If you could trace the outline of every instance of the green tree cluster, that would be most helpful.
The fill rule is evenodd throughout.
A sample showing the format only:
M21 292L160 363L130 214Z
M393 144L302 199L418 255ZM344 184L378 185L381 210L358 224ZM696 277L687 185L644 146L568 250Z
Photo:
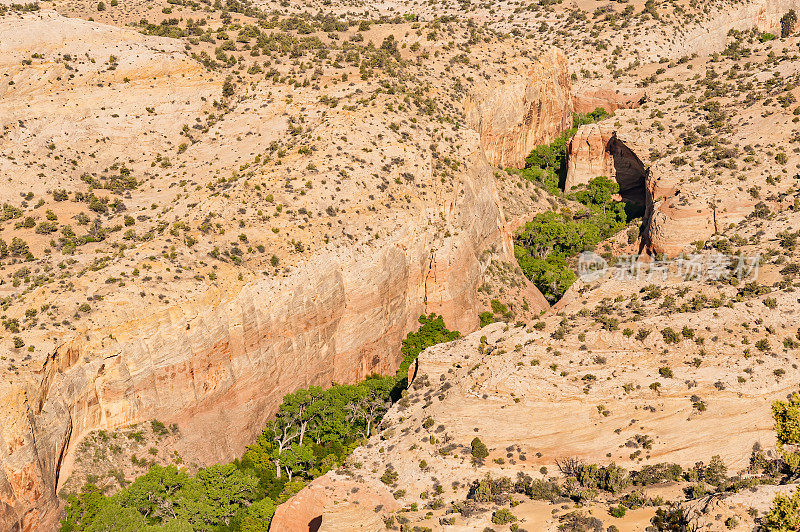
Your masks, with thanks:
M602 176L591 180L587 186L572 193L572 198L583 204L586 208L576 213L552 211L538 214L516 234L515 254L522 271L539 289L551 303L557 301L575 280L576 276L569 266L568 259L581 252L593 249L598 243L624 228L627 220L624 204L612 199L619 189L619 185L609 178Z
M62 521L61 531L173 531L226 529L239 524L246 519L250 520L266 518L267 527L276 505L265 496L257 478L241 470L233 463L215 465L201 470L193 477L174 466L163 467L156 465L125 489L110 497L105 496L96 486L87 485L79 495L69 495L65 517ZM258 505L249 504L257 499L261 501Z
M94 485L86 485L80 493L67 496L66 515L61 524L61 532L130 531L164 532L191 531L267 531L276 507L301 489L309 481L342 464L352 451L375 431L392 402L398 399L407 385L407 371L420 352L432 345L457 339L461 334L447 329L441 316L432 315L419 317L420 329L408 334L402 344L403 361L395 376L372 375L360 383L352 385L334 385L327 389L315 386L299 390L285 397L275 417L246 451L240 460L203 469L194 476L174 466L163 467L156 465L130 485L112 496L106 496Z

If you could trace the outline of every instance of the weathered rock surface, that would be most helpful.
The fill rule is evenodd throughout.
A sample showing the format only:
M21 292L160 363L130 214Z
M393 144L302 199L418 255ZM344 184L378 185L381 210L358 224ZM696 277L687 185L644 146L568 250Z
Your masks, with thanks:
M622 109L636 108L646 101L646 92L641 89L615 90L599 87L587 87L580 90L576 89L573 99L573 105L575 113L588 113L593 111L598 108L602 108L609 113Z
M357 474L363 489L380 485L380 477L390 464L400 477L393 489L404 490L403 505L416 501L418 494L439 484L445 487L445 503L464 500L469 483L486 475L514 477L520 472L541 479L540 467L557 472L556 461L573 456L592 464L614 462L630 470L658 462L673 462L687 467L718 454L732 473L746 467L754 443L774 450L775 439L770 411L772 401L783 398L799 379L796 373L777 381L767 376L783 363L771 358L759 370L765 379L744 380L737 377L749 363L733 343L717 344L717 351L704 354L701 367L680 363L701 347L687 341L669 349L657 332L641 342L617 332L594 330L578 341L554 341L548 331L561 318L548 314L543 333L493 324L457 341L429 348L420 355L417 373L406 400L394 405L384 421L384 432L354 452L352 461L364 464ZM723 334L725 325L746 317L750 311L743 305L734 309L708 309L671 321L671 327L711 325L709 334ZM590 297L601 298L618 292L623 283L638 289L648 283L645 279L635 282L603 279ZM488 446L490 455L479 468L472 463L469 444L476 435ZM662 326L665 318L649 309L635 326L654 330ZM586 305L578 298L561 309L570 320L580 320L574 313ZM631 454L641 434L653 439L645 451ZM787 315L763 315L769 328L778 328ZM674 378L659 378L659 367L673 367ZM707 407L701 413L692 404L701 397ZM656 380L660 385L657 391L649 385ZM771 495L760 497L768 506ZM389 447L403 452L385 453ZM459 526L469 520L457 517ZM424 521L423 510L415 517ZM732 498L731 505L742 503Z
M737 189L725 191L711 190L703 190L704 194L695 196L692 202L679 200L682 186L666 165L660 162L650 167L646 181L647 208L643 238L643 243L650 253L662 253L668 256L676 256L687 249L693 242L704 242L728 226L744 220L752 211L757 201Z
M744 532L754 530L748 521L748 515L753 509L757 511L759 515L763 515L769 511L776 495L789 495L799 487L795 483L784 485L767 485L759 486L733 494L715 494L681 504L686 510L690 526L695 530L706 532L723 532L731 530Z
M643 197L646 172L642 161L623 141L618 138L616 130L610 124L596 123L581 126L568 145L567 156L567 173L564 190L569 191L574 187L587 184L591 179L600 176L606 176L618 182L623 197L637 193Z
M0 528L30 531L50 528L58 518L57 488L72 468L72 452L85 433L100 428L114 428L154 418L181 426L183 455L203 463L233 458L253 439L285 395L300 387L357 381L372 372L391 373L400 360L399 343L422 313L439 312L451 328L467 332L478 327L481 304L477 296L488 255L507 262L514 262L511 234L519 220L506 220L489 162L476 132L465 132L465 160L454 187L415 204L420 213L435 213L436 226L425 217L404 213L373 242L323 249L298 264L291 276L249 276L177 298L173 304L136 307L137 289L119 291L118 314L109 312L104 323L64 333L49 356L36 369L0 383L0 503ZM502 135L504 146L518 145L521 154L529 145L560 131L571 112L565 60L555 52L534 68L518 93L521 119L505 108L472 99L480 124L516 123ZM102 27L83 21L58 29L64 18L46 14L27 17L29 25L45 24L57 50L61 33L90 41L96 33L105 47L109 40L143 42L142 49L118 44L121 65L127 65L125 52L152 54L147 65L160 61L162 71L143 70L142 75L175 82L195 63L157 50L160 38L144 38L139 33ZM249 131L252 112L233 112L224 124L236 143L239 129ZM350 133L364 125L359 117L344 113L324 123ZM529 282L521 289L533 311L547 309L547 302ZM219 90L219 79L195 80L180 89L202 95L204 90ZM187 150L189 168L203 169L202 141ZM88 122L91 128L76 137L91 140L99 134L117 135L107 125ZM216 126L213 151L235 164L231 150L221 149L222 128ZM73 92L59 96L68 101L86 97L91 83L77 82ZM50 136L65 121L49 116L43 103L40 114ZM8 105L21 112L29 95L15 94ZM135 93L119 105L144 105L148 96ZM20 127L12 136L20 143L29 132ZM210 198L199 208L210 210L220 199ZM170 115L155 113L155 121L170 121ZM275 129L270 121L265 126L265 137ZM115 142L135 144L120 134ZM219 273L235 278L223 265Z
M316 480L286 502L278 507L271 525L278 530L288 532L345 531L375 531L383 528L382 517L400 507L388 488L384 484L365 485L345 476L330 472Z
M467 99L465 104L469 126L479 132L482 146L490 163L501 168L524 166L524 160L535 146L551 141L571 123L573 110L571 85L568 76L567 61L563 53L556 49L552 49L524 75L511 76L501 84L495 83L478 90Z
M762 32L771 32L776 35L780 35L780 19L790 10L800 10L800 3L796 0L754 0L731 6L727 9L723 9L716 12L710 17L691 27L685 34L679 36L671 47L677 53L689 54L693 53L702 54L708 54L719 50L724 47L730 31L745 31L755 28Z

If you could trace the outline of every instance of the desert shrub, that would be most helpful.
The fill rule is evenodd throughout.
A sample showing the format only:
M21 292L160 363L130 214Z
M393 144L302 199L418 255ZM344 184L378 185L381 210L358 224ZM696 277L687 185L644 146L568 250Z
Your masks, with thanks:
M685 532L689 524L687 511L676 505L670 505L666 507L661 507L656 510L656 515L651 520L651 524L658 532Z
M599 466L592 464L581 464L578 468L576 478L580 485L585 488L596 489L617 493L630 485L631 481L630 477L625 469L618 466L612 462L609 466Z
M643 466L641 470L632 472L631 475L634 484L645 486L647 485L679 480L683 471L681 466L677 464L661 463Z
M610 507L609 512L613 517L617 518L621 518L625 516L627 509L624 505L620 504L619 505Z
M493 502L501 503L507 498L507 494L511 492L514 487L509 477L493 478L487 475L481 479L473 481L468 492L467 499L477 502Z
M471 443L471 453L474 459L479 460L486 458L489 454L487 446L476 436Z
M508 524L517 521L517 517L509 510L505 508L501 508L493 512L491 519L492 523L497 524Z
M520 475L514 486L514 490L518 493L523 493L532 499L537 500L545 500L554 502L563 496L560 486L555 482L538 479L533 479L527 475Z
M643 491L639 490L635 490L623 496L620 501L621 504L630 509L635 509L640 508L647 505L648 501Z
M800 490L796 489L792 494L788 495L780 494L776 496L769 511L763 519L762 524L762 530L765 532L787 532L800 529Z
M387 485L391 485L397 482L399 475L396 470L388 466L384 473L380 479L383 483Z
M603 525L602 521L595 517L589 516L579 511L573 511L559 518L560 523L558 529L561 532L603 532Z
M661 333L665 343L670 344L675 344L681 341L681 335L670 327L665 327L667 328L662 329Z

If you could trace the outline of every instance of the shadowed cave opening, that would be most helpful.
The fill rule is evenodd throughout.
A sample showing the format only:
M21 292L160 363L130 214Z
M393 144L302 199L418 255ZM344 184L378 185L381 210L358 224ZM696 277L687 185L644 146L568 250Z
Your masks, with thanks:
M634 221L645 217L647 196L646 187L647 168L635 152L621 140L609 125L596 123L609 116L602 108L587 115L575 115L572 127L549 144L537 146L526 159L526 168L517 171L522 177L535 183L554 196L561 196L581 203L584 207L577 209L559 209L537 214L517 232L515 239L515 255L522 272L534 283L550 304L556 303L577 278L577 257L584 251L594 251L610 259L612 248L606 245L597 248L601 242L623 231L627 233L627 245L635 243L641 236L643 225Z
M628 220L641 217L645 214L646 202L646 170L640 158L622 141L614 134L611 138L606 148L613 161L613 176L619 187L619 193L626 206Z

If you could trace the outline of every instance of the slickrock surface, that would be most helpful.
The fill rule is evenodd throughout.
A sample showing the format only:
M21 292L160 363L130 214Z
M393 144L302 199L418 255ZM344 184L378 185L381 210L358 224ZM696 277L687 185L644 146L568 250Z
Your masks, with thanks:
M381 485L379 478L389 468L400 476L391 487L406 494L400 500L408 506L422 492L431 493L437 484L442 485L445 505L465 499L468 483L485 475L515 477L519 473L547 479L539 470L557 471L556 461L576 457L592 464L613 462L630 470L664 461L689 467L716 454L734 471L746 469L753 445L774 448L771 401L782 399L800 384L798 373L780 371L797 358L789 351L776 348L774 355L741 355L739 333L730 334L728 326L759 312L763 321L757 334L782 336L795 330L786 326L796 311L758 312L758 301L675 314L645 301L638 318L625 317L619 327L653 331L642 340L594 326L580 312L585 306L580 295L562 305L560 314L567 319L567 338L552 334L565 326L558 316L545 317L542 331L494 324L455 342L427 349L420 357L416 376L407 396L396 405L384 421L384 431L354 453L347 474L368 486ZM684 340L675 345L666 343L659 332L668 316L673 329L691 328L714 343ZM593 297L619 293L621 282L608 277L585 287ZM472 463L469 444L476 435L489 447L489 456L481 467ZM424 511L407 513L412 523L428 526L437 523L439 512L428 518ZM488 514L476 521L456 516L456 525L488 526ZM778 295L778 308L787 309L792 295ZM682 282L666 284L669 293L690 285ZM767 509L773 496L764 494L762 504L752 504ZM626 316L625 301L610 305ZM633 283L634 295L646 282ZM529 520L521 526L541 530ZM558 515L545 521L555 528ZM652 442L641 448L642 437Z
M465 484L486 473L536 473L566 455L632 466L661 459L686 464L718 454L733 468L743 468L753 444L772 445L769 403L796 389L796 308L793 234L797 228L799 38L769 39L762 32L780 35L779 18L800 2L786 0L710 1L687 6L582 0L575 4L470 4L454 1L256 2L266 16L214 6L131 1L99 11L97 1L55 0L32 12L4 7L0 12L0 232L1 347L0 410L0 529L52 530L61 509L57 491L73 470L76 447L93 429L122 427L155 418L180 426L182 454L199 465L234 458L263 427L285 394L306 386L356 381L373 372L391 373L400 361L399 343L422 313L440 313L450 328L472 333L493 298L511 304L514 318L422 355L414 390L387 418L387 429L356 453L344 477L381 502L387 493L379 478L391 462L406 489L396 505L424 504L415 497L439 482L450 500L464 499ZM513 232L537 213L572 207L528 181L504 171L572 125L573 112L589 112L599 105L615 115L578 131L567 158L566 189L602 174L616 179L647 208L641 225L598 246L600 253L624 250L676 256L692 251L761 254L765 260L758 282L773 295L740 285L691 280L681 283L606 281L574 285L554 310L515 265ZM321 528L371 526L395 509L388 497L378 513L335 492L322 503ZM529 530L556 526L547 504L528 501ZM485 466L475 468L464 452L475 434L493 451ZM632 457L637 433L653 436L653 449ZM252 38L246 28L264 23L275 37ZM463 528L489 526L485 514L457 524ZM678 345L666 344L661 331L668 326L680 335ZM314 497L324 478L295 497ZM652 514L640 512L630 522L646 524ZM302 528L306 515L286 518Z

